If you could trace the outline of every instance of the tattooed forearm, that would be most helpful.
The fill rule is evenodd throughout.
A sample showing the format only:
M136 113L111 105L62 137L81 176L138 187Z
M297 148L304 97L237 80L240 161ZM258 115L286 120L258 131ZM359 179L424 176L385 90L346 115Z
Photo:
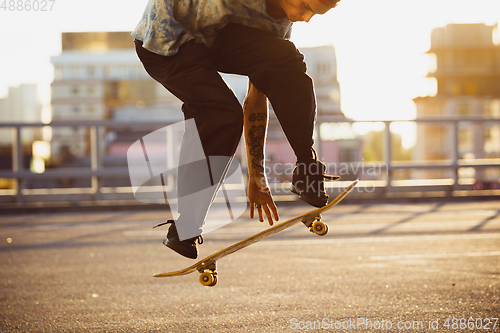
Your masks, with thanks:
M250 81L249 84L249 90L246 98L243 104L244 118L244 127L247 155L247 159L249 170L249 175L252 176L260 175L262 173L264 166L264 149L266 137L268 118L267 99L265 95L254 87Z
M253 125L250 129L247 135L247 143L248 151L251 157L252 162L251 166L254 168L262 167L263 151L262 139L265 135L266 127L263 125L258 125L260 126Z

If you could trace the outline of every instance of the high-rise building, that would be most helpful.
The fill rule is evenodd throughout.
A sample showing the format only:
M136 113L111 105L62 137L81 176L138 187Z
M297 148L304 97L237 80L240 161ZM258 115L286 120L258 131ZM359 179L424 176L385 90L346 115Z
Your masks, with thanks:
M421 97L414 99L417 109L417 118L441 117L456 118L485 117L500 117L500 42L498 38L498 25L490 26L483 24L450 24L445 27L434 29L431 36L431 47L427 52L435 57L436 65L435 70L427 75L437 80L437 95L432 97ZM494 158L500 157L500 129L497 123L475 123L460 122L458 130L458 146L459 158L475 159ZM434 124L419 124L417 128L417 142L414 158L418 160L443 160L450 159L451 142L454 138L450 125L439 123ZM469 176L473 176L477 179L499 177L498 170L488 169L484 173L480 170L473 171ZM442 171L422 171L420 176L436 178L447 177Z
M331 45L326 46L323 46L300 49L304 56L308 66L307 73L313 78L314 82L317 101L318 116L327 115L332 115L345 116L341 111L340 100L340 86L337 80L337 66L335 48Z
M151 79L138 59L134 47L133 39L129 32L83 32L79 33L62 33L62 54L51 59L55 70L55 76L52 86L52 121L96 120L115 119L130 119L130 109L141 110L141 114L144 119L161 117L164 113L155 112L158 106L180 105L174 97L166 92L164 88ZM51 145L52 152L57 154L62 146L70 147L73 152L82 157L89 150L87 129L62 127L53 129ZM116 114L123 110L123 114Z
M16 87L9 87L7 97L0 100L0 122L41 122L42 108L38 95L37 86L36 84L22 84ZM22 134L22 140L24 144L31 144L35 137L38 130L26 129ZM12 138L11 130L2 130L0 133L0 144L5 145L10 145Z

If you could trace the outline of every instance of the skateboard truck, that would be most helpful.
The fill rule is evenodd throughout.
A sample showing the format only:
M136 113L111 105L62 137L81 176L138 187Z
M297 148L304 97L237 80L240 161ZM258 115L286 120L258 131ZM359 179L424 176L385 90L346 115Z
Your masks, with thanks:
M198 269L200 273L199 280L202 285L207 286L214 286L216 285L218 281L216 267L216 263L214 260L213 262L209 262L208 264L203 263Z
M322 216L319 213L316 217L307 219L302 221L302 222L309 230L311 232L317 235L322 236L326 235L328 232L328 225L321 221Z

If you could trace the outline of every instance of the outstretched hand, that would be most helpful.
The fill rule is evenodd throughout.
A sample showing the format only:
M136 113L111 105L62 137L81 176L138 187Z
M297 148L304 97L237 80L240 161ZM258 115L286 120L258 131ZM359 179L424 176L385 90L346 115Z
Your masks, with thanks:
M264 178L252 178L252 176L249 180L248 189L248 196L250 203L250 218L253 219L255 215L255 208L257 208L258 213L260 222L264 222L264 218L263 211L267 217L270 226L274 225L273 224L273 216L276 221L280 220L279 219L278 211L275 204L270 190L267 184L267 180Z

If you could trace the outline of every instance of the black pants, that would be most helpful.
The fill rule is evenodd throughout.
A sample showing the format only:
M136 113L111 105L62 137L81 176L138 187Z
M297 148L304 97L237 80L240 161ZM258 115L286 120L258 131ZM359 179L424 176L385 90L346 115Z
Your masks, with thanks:
M240 103L218 73L219 72L248 76L256 88L265 94L270 101L282 128L298 160L306 160L311 158L311 148L313 144L313 132L316 115L316 105L312 79L306 73L306 66L303 55L299 52L292 42L274 36L262 30L235 24L230 24L220 31L214 45L209 49L202 44L191 42L182 45L176 55L167 57L155 54L143 48L140 40L135 41L137 54L150 76L160 83L183 102L182 110L186 119L194 119L200 138L206 156L233 156L241 137L243 126L243 113Z
M136 41L137 53L146 70L150 75L184 103L182 109L186 119L194 118L207 156L220 155L230 156L234 154L242 132L243 117L241 105L217 72L221 72L248 76L254 85L268 97L285 134L299 160L310 158L313 141L313 133L316 110L315 98L312 80L306 73L306 67L302 55L291 42L274 36L262 30L235 24L231 24L220 31L215 43L211 49L207 49L203 44L189 42L182 46L176 55L169 57L161 56L144 49L141 41Z

